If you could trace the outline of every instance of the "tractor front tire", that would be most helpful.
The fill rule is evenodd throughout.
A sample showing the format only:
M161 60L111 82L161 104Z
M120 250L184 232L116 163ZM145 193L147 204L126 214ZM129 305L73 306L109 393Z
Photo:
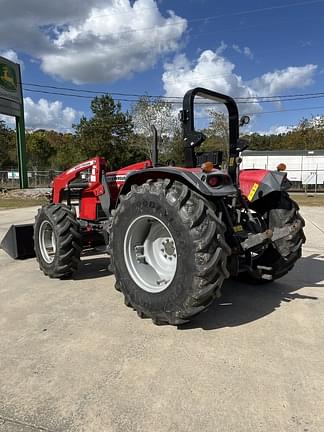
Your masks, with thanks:
M36 257L40 267L44 274L52 278L65 278L71 276L77 269L80 259L80 254L82 250L80 228L74 213L69 207L63 204L52 204L44 205L39 211L35 219L34 232L34 241Z
M112 267L115 274L117 288L124 294L126 304L136 310L139 316L151 318L155 324L165 324L178 325L187 322L189 318L206 309L220 292L224 279L229 276L226 265L230 250L224 239L225 227L213 205L204 198L182 183L167 179L148 182L139 186L133 185L130 191L122 197L120 203L114 213L110 233L110 247Z

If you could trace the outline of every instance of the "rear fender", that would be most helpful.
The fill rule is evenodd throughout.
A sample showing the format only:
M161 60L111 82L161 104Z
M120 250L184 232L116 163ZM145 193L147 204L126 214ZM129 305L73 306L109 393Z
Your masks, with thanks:
M287 173L279 171L272 171L260 169L248 169L240 171L239 180L240 188L244 196L246 196L249 202L253 203L262 198L268 195L273 192L280 192L285 191L290 188L291 184L287 178Z
M129 192L133 184L137 184L139 185L144 183L150 179L167 179L176 180L187 185L200 194L205 196L220 197L228 196L232 194L235 194L236 190L233 184L227 184L220 187L210 187L204 180L206 177L202 171L198 173L171 167L160 167L158 168L146 169L139 172L130 173L126 178L126 180L120 192L120 195L124 195Z

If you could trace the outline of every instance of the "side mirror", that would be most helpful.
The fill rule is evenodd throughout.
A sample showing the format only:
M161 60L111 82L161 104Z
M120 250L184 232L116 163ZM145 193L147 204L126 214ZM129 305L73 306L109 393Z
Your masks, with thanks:
M245 115L241 117L240 120L240 125L241 127L246 125L249 124L250 120L250 117L246 115Z
M241 152L248 148L249 144L250 143L246 140L239 138L237 141L236 150L240 152Z

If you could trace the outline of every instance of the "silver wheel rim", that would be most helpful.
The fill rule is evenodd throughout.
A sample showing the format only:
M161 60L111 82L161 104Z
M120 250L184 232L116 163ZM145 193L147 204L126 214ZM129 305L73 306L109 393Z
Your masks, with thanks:
M56 252L56 240L54 232L51 224L47 221L42 221L39 231L39 244L42 257L46 263L51 264L54 260Z
M167 289L174 278L177 267L177 253L174 239L169 230L163 222L154 216L144 215L135 219L130 225L127 230L124 241L124 255L126 266L131 277L136 284L146 292L155 293L159 293Z

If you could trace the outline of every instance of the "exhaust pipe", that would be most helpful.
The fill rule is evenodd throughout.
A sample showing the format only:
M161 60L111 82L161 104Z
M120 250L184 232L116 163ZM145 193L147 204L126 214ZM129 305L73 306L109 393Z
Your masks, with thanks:
M33 237L34 233L34 224L21 224L19 225L11 225L11 226L5 235L0 245L1 250L2 249L10 256L14 259L22 259L31 258L35 257L34 245L34 241Z

